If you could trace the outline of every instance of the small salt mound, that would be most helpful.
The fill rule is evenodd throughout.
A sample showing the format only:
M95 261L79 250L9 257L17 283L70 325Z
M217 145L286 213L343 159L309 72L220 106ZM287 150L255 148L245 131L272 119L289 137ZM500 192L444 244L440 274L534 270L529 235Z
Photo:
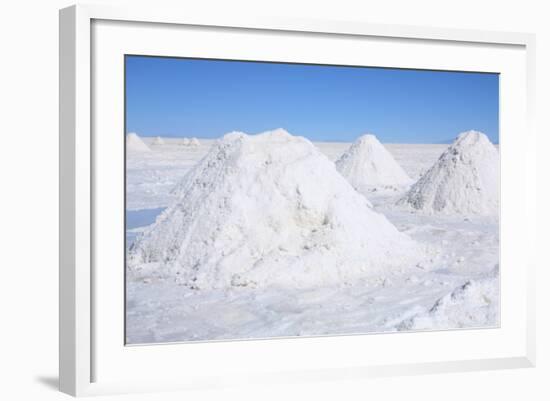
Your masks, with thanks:
M398 205L404 205L427 213L497 215L499 210L499 154L495 147L483 133L475 131L470 131L460 134L451 146L443 153L435 164L414 184L406 195L398 201Z
M126 137L126 149L130 152L149 152L150 150L149 148L143 141L136 133L129 133Z
M499 324L500 299L498 277L492 277L478 280L470 280L450 293L441 298L428 310L418 314L402 322L397 328L401 330L409 330L469 328L495 326Z
M368 134L362 136L354 142L351 146L336 162L336 166L339 172L360 192L369 192L375 189L406 186L412 184L412 181L387 150L378 140L374 135Z
M190 146L199 146L200 144L199 140L195 137L191 138L190 142Z
M152 144L157 146L160 145L164 145L165 143L163 139L159 136L155 137L152 143Z
M421 257L420 248L406 235L401 233L382 215L373 210L365 197L356 192L336 170L334 164L307 139L293 136L281 129L251 136L236 132L227 134L212 147L209 152L183 179L175 202L158 217L156 222L137 239L129 253L129 272L139 276L140 272L151 271L194 288L222 288L230 286L267 286L304 287L338 283L346 284L371 273L413 266Z
M190 139L185 137L185 138L182 139L181 145L185 146L189 146L190 144Z

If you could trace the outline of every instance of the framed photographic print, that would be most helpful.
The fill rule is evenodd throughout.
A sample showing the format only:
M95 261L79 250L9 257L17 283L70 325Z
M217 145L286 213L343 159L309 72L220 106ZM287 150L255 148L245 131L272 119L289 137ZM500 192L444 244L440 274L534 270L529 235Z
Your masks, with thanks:
M534 38L530 35L324 21L224 18L145 9L116 9L100 6L76 6L60 11L60 178L61 182L60 341L60 390L75 395L216 387L242 384L518 367L534 365L534 298L532 240L535 215L532 113Z

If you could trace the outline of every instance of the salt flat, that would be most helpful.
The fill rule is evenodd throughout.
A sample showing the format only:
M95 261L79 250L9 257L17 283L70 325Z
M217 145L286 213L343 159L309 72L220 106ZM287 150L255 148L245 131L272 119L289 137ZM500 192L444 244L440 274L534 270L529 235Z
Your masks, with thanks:
M395 202L405 193L405 188L382 193L374 192L367 196L376 211L381 212L400 231L419 243L430 247L431 251L422 263L391 270L350 283L341 283L305 289L276 286L261 288L232 287L197 291L170 279L135 276L127 281L127 342L132 343L171 342L176 341L235 339L382 332L417 329L439 329L469 327L493 327L498 325L499 298L498 287L499 239L498 218L475 216L432 216L413 213L394 207ZM205 156L212 145L213 140L201 140L199 146L184 146L180 139L164 138L164 145L153 145L153 138L143 138L152 151L127 155L127 236L129 245L141 231L154 221L155 217L178 197L174 188L194 165ZM384 144L408 176L416 180L431 167L448 145L402 144ZM314 145L332 161L338 159L351 144L323 142Z

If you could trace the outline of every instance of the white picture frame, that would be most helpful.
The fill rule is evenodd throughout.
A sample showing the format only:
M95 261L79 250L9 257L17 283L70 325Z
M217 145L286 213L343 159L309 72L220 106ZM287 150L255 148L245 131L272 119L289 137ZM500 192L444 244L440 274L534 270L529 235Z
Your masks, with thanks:
M535 37L531 34L368 24L363 22L299 20L272 18L245 19L227 16L205 15L187 15L184 9L168 10L151 7L114 8L106 6L79 5L60 10L60 364L60 390L75 396L126 392L217 387L248 383L271 383L441 372L530 367L535 365L535 312L533 239L536 216L534 170L535 138L533 123ZM274 43L290 38L299 51L300 41L338 39L342 41L385 40L384 46L401 41L426 47L427 56L436 47L444 53L446 46L454 46L450 53L476 51L481 61L463 60L416 61L415 65L433 68L498 72L509 78L501 85L501 97L507 97L500 110L507 113L501 120L504 137L502 144L503 202L502 247L512 244L502 255L503 265L516 265L516 270L503 270L502 309L511 316L504 316L501 328L493 330L467 330L448 333L415 333L383 335L225 342L201 344L173 344L125 348L123 338L119 335L122 304L105 313L105 303L118 303L123 291L118 277L96 272L107 264L108 252L96 253L105 221L116 221L120 215L106 215L95 194L105 192L100 172L120 162L119 147L94 139L94 130L104 127L95 118L102 113L92 97L103 96L93 84L95 69L109 68L107 56L126 52L124 36L132 37L143 51L171 55L173 44L166 43L160 48L161 39L187 28L203 29L209 37L261 34ZM472 350L462 357L445 355L422 358L408 349L456 341L455 356L470 345ZM183 349L188 361L212 360L224 354L225 360L214 373L211 366L179 367ZM139 368L161 362L169 369L178 366L182 373L172 375ZM112 80L116 98L123 97L119 71L111 77L103 74L99 81ZM340 358L338 350L365 349L381 349L380 354L357 352ZM381 66L400 66L406 51L393 60L390 53ZM403 351L403 357L390 358L387 352L389 346ZM286 361L284 355L300 355L300 363ZM522 184L523 191L508 191L512 183ZM480 56L491 49L496 52L485 60ZM147 35L140 37L140 30L152 28ZM340 57L351 57L344 48ZM120 34L125 31L133 30L131 35ZM210 44L205 36L203 48ZM98 302L97 291L103 292Z

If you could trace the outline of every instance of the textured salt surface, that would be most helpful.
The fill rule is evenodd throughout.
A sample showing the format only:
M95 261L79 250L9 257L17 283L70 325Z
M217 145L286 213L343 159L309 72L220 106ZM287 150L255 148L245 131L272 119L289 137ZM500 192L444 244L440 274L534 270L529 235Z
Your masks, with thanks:
M445 296L437 300L431 308L417 314L398 325L398 330L432 330L452 328L470 328L493 327L498 326L500 321L500 305L498 269L492 276L475 280L469 280Z

